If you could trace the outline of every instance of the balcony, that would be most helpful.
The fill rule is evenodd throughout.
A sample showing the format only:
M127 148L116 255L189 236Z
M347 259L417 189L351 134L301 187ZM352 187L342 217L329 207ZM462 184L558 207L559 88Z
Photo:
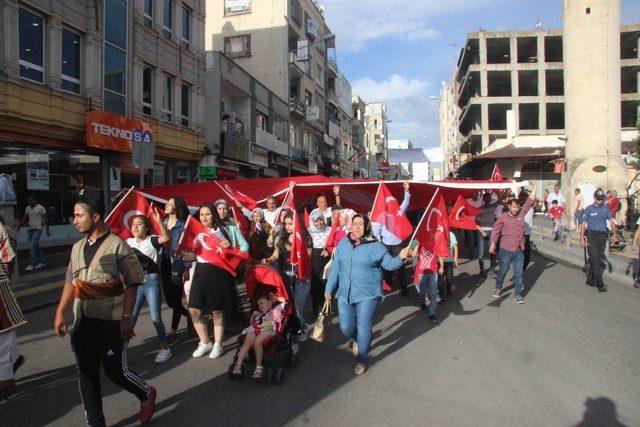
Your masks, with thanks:
M334 105L335 107L340 108L339 103L337 95L333 89L328 89L326 92L326 96L328 101Z
M305 119L306 117L306 107L304 103L302 101L295 97L291 97L289 102L290 108L290 113L295 114L296 114L301 118Z
M280 141L277 137L268 132L265 131L257 126L256 131L256 140L255 145L282 156L288 156L288 145L284 142Z
M249 162L250 158L250 148L251 142L239 136L224 131L221 150L223 156L228 159L244 162Z
M331 71L334 75L335 76L337 77L339 72L338 66L335 57L328 56L327 61L327 70Z
M300 60L296 49L289 52L289 62L291 73L290 77L295 78L300 78L304 76L309 74L309 60Z
M307 159L308 155L308 154L307 150L291 146L291 156L292 160L303 161Z

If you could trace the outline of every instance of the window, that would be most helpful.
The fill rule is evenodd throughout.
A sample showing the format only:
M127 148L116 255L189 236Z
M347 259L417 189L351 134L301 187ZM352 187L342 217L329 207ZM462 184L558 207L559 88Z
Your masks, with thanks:
M152 105L153 89L152 91L153 83L153 70L150 66L145 66L143 70L142 99L143 109L143 113L147 115L152 115Z
M105 9L104 42L104 68L103 73L104 77L103 106L104 110L120 115L126 115L126 58L127 38L126 34L127 26L127 4L126 0L105 0L104 5Z
M152 27L153 23L153 0L144 0L143 12L144 18L144 24L149 27Z
M173 78L171 75L165 74L163 81L162 106L163 118L168 121L172 121L172 98Z
M164 37L170 39L172 38L173 22L173 0L163 0L163 33Z
M224 0L224 15L230 15L243 13L247 13L251 12L251 0Z
M307 106L311 106L312 104L312 93L308 91L305 90L305 105Z
M80 93L80 35L63 27L62 32L62 89L74 93Z
M182 10L182 39L181 43L182 47L189 49L190 44L191 24L191 10L183 5Z
M263 130L268 131L268 117L264 114L260 112L256 112L257 126L259 128Z
M40 83L44 83L44 69L43 65L44 49L44 19L40 16L21 8L19 11L19 54L20 76L25 79Z
M186 83L182 83L181 88L181 125L185 127L189 127L190 107L190 103L191 85Z
M251 35L245 35L230 37L225 37L225 41L224 50L225 54L233 57L246 56L250 56L251 52Z

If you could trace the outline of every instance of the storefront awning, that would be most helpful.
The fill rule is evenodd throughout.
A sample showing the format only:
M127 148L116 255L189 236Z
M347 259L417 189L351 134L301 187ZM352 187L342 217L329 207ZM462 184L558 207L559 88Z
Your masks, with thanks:
M502 148L485 153L483 153L473 157L473 159L494 159L517 158L559 158L564 156L564 148L554 147L517 147L511 144Z

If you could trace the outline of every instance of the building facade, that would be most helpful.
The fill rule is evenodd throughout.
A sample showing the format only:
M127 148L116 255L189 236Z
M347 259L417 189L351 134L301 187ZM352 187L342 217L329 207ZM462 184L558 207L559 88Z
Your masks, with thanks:
M446 155L442 166L445 176L464 171L461 167L478 157L483 156L488 160L495 160L488 153L514 144L515 152L500 159L514 159L514 155L523 156L518 163L502 160L510 174L553 180L560 178L550 161L563 153L566 138L565 123L565 80L562 30L537 30L528 31L474 32L469 34L462 50L451 82L441 88L440 116L441 120L440 137L442 147ZM621 26L619 48L621 85L617 106L620 110L620 130L623 142L632 139L640 105L639 77L640 73L640 24ZM473 163L477 178L487 178L493 165L492 161L485 164ZM536 154L528 157L526 147L536 149L528 151ZM539 160L531 162L525 159L539 156Z
M132 156L133 141L151 143L156 155L142 174L143 185L189 182L195 179L197 163L202 157L204 134L203 124L204 86L204 0L109 0L102 2L75 0L60 2L37 0L25 2L11 0L0 3L0 29L3 41L0 47L0 172L11 174L19 198L16 213L24 210L25 194L34 194L48 211L51 223L55 226L53 238L42 240L45 247L67 232L62 230L57 236L56 227L70 228L74 201L79 187L85 185L103 189L105 198L141 181L139 168L135 167Z
M289 146L286 142L286 135L289 129L289 103L273 93L242 68L221 52L207 51L206 59L205 145L211 154L206 157L201 164L200 180L218 178L225 179L259 177L273 177L286 176L290 173L291 161Z
M365 124L366 104L359 96L352 96L353 115L352 126L352 137L354 153L352 157L352 162L354 166L354 177L361 178L365 178L369 177L369 160L367 155L368 137Z
M414 165L413 163L404 162L402 163L390 163L389 175L391 179L413 179ZM388 150L413 150L413 143L408 139L388 139Z
M314 0L272 0L256 2L249 0L212 0L207 3L207 22L205 36L207 49L221 51L262 83L277 96L289 102L290 120L286 143L291 144L292 174L306 174L323 173L327 175L353 176L353 168L344 161L352 155L351 128L352 109L351 104L351 85L338 68L335 53L335 38L324 19L323 8Z
M367 156L370 166L369 173L371 178L386 178L389 174L389 165L387 153L388 145L388 140L387 113L386 106L380 102L366 103L365 112L365 126L368 143L366 149Z

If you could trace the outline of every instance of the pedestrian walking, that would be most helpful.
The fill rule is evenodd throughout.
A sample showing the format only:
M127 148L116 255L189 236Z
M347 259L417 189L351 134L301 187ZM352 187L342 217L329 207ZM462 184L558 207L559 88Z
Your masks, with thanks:
M167 334L167 346L171 347L178 342L177 331L180 321L183 316L187 319L187 328L192 331L193 325L189 313L183 304L182 299L184 290L183 275L190 265L185 263L182 258L178 256L177 252L179 241L189 214L188 208L182 197L175 196L167 201L165 208L165 213L167 216L164 221L165 227L169 230L170 236L170 240L168 244L163 247L161 261L161 271L162 285L166 303L172 310L172 314L170 328Z
M524 216L525 226L524 234L525 242L525 247L523 253L523 272L525 271L530 263L531 257L531 234L533 225L533 221L535 210L535 205L538 203L535 201L533 208L528 211ZM529 192L523 188L519 195L520 204L524 204L529 196Z
M545 214L548 213L549 203L549 193L548 189L545 189L544 191L543 198L543 202L544 210Z
M211 359L219 358L223 354L222 341L224 334L224 326L225 316L229 317L234 308L234 278L227 270L207 262L204 258L197 256L192 252L183 252L179 254L187 261L197 261L191 282L188 304L188 308L197 334L200 340L197 348L193 354L194 358L201 357L208 353ZM220 248L235 248L243 252L248 252L248 245L236 225L224 222L219 212L224 212L222 206L226 207L226 202L219 200L214 204L203 204L199 209L199 220L211 233L221 240ZM214 342L213 345L209 338L207 324L204 316L210 312L213 318Z
M558 205L558 201L554 199L551 203L551 207L549 211L549 214L553 220L552 238L555 241L559 239L564 231L564 218L563 220L564 212L564 207Z
M581 193L580 188L574 188L574 207L573 211L574 217L574 224L576 231L581 223L582 215L584 211L584 199Z
M444 259L435 256L432 252L428 251L421 247L418 241L414 240L411 246L412 250L411 257L417 258L416 263L417 264L414 279L420 303L420 309L428 311L428 318L431 323L437 323L438 282L438 271L444 267ZM426 305L426 298L428 294L429 300L429 306Z
M311 261L312 265L311 286L311 293L313 313L317 317L321 312L324 301L325 280L323 278L325 268L330 258L331 254L327 249L327 240L330 233L330 229L327 225L323 216L319 211L315 211L310 217L310 223L309 230L312 240L312 246Z
M594 203L586 207L582 216L580 231L580 243L583 248L587 248L589 258L590 276L587 280L587 285L596 287L599 292L607 292L607 287L603 280L603 264L605 261L605 251L609 234L608 224L615 235L616 227L610 208L605 204L606 196L603 190L599 189L594 192Z
M496 276L495 270L496 264L496 259L495 254L489 254L490 261L489 265L489 269L485 269L485 254L489 253L489 245L492 232L496 218L496 206L492 194L487 192L482 195L482 205L479 207L480 211L475 217L477 225L485 234L482 238L478 248L478 260L481 276L495 278Z
M41 268L46 266L44 256L39 244L44 226L47 237L51 236L50 228L47 215L46 210L42 205L38 204L35 196L28 196L27 201L28 206L25 209L25 213L19 222L17 227L17 231L26 224L28 228L29 248L29 260L26 269L28 271Z
M638 253L639 249L639 245L638 242L640 242L640 219L639 217L636 223L637 227L633 237L632 246L632 250L637 253ZM640 271L635 271L634 286L636 289L640 289Z
M370 220L367 216L358 213L352 220L351 232L339 243L334 256L334 261L327 282L325 292L325 298L330 301L333 293L338 286L337 295L340 327L344 335L351 341L353 353L356 358L355 375L362 375L366 370L366 358L368 354L372 335L373 316L383 297L382 284L382 268L388 271L393 271L399 269L408 255L408 248L403 248L396 257L392 256L384 245L374 237Z
M517 304L524 304L524 299L522 295L523 285L523 278L522 278L524 259L525 239L524 237L525 223L524 217L533 207L536 192L535 181L529 181L529 184L533 186L528 198L523 205L518 199L512 199L507 206L507 212L503 213L495 222L493 231L490 239L491 243L489 250L490 253L495 253L498 240L500 240L500 248L498 253L499 265L499 272L497 276L495 288L493 296L497 298L501 296L503 283L506 275L512 263L513 264L514 284L515 292L514 299Z
M382 242L393 257L398 256L402 248L402 240L401 240L387 229L383 224L375 223L373 226L373 236L377 238ZM402 268L398 269L395 269L401 296L408 296L406 277ZM400 206L400 212L405 213L410 203L411 195L409 190L410 186L408 181L403 181L404 195L403 200ZM383 270L383 274L384 280L388 285L392 285L394 275L393 271Z
M161 314L161 298L159 274L159 268L160 250L164 244L170 241L169 232L164 225L156 208L152 212L153 220L159 225L162 232L160 236L151 235L152 225L148 217L144 215L138 215L133 218L131 228L133 236L125 241L133 249L144 271L144 283L138 286L136 300L132 314L132 321L135 326L145 300L149 307L152 322L155 328L160 346L155 358L155 363L164 363L173 355L167 345L167 338L166 331Z
M102 395L100 383L100 367L102 366L109 379L136 396L141 403L139 417L140 422L148 423L154 413L156 396L156 390L141 379L139 375L129 369L127 362L127 344L135 336L132 315L138 286L145 282L143 270L132 249L118 237L110 231L103 221L104 204L101 192L84 188L80 193L74 208L74 225L79 232L88 235L73 246L64 286L55 315L54 330L57 336L63 337L68 330L65 313L72 303L75 318L71 334L71 345L76 357L79 388L88 424L94 426L106 425L102 407Z
M441 304L445 304L447 298L451 296L453 283L453 272L454 266L458 268L458 243L455 234L450 231L449 236L450 244L449 251L452 256L439 259L438 282L438 289Z

